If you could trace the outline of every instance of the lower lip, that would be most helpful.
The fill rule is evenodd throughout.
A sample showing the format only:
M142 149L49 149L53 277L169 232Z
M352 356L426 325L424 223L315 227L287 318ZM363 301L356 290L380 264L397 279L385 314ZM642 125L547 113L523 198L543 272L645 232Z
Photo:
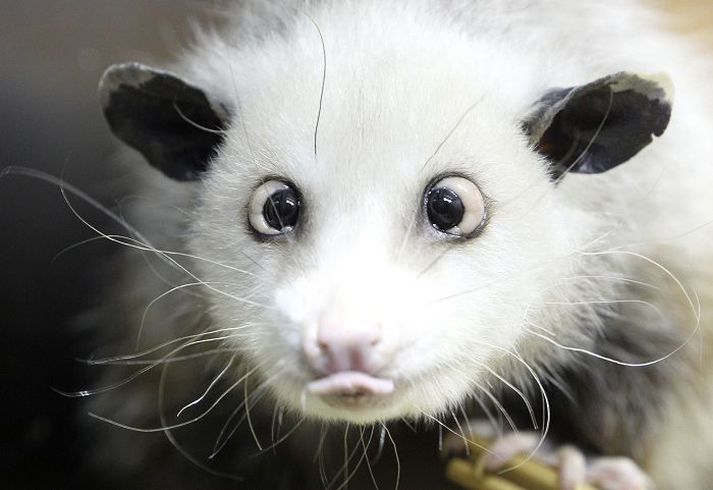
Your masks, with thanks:
M345 371L332 374L309 383L307 387L308 391L315 395L322 396L329 396L333 395L344 396L387 396L393 393L394 389L394 384L392 380L375 377L362 372L350 371Z
M391 396L378 396L362 394L350 394L346 395L333 395L319 396L326 404L335 408L354 410L369 408L374 408L387 405L390 403Z

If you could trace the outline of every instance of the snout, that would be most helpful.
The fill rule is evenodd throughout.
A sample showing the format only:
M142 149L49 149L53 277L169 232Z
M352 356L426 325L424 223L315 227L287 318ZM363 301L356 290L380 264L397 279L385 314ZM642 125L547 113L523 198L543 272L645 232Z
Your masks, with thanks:
M316 334L306 340L304 349L307 360L317 376L315 380L308 384L307 388L310 393L323 397L343 397L348 398L381 397L389 395L394 391L394 380L380 377L379 373L384 364L381 346L383 331L381 323L374 321L363 321L356 322L344 319L344 315L337 315L337 322L334 315L324 315L317 328Z

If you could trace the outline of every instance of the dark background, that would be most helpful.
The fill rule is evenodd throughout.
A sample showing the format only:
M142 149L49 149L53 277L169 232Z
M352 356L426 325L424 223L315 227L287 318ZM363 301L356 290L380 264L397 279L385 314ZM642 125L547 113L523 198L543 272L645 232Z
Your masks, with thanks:
M110 244L95 242L83 245L53 260L57 252L94 235L71 214L56 186L23 176L6 175L0 182L0 395L0 487L16 489L96 487L95 483L87 481L81 468L76 425L78 403L54 393L51 388L74 390L83 388L88 369L73 358L86 357L92 348L91 340L71 327L71 319L91 301L94 288L92 273L116 251ZM96 95L96 85L104 69L113 62L136 60L147 62L166 59L188 41L190 20L213 18L204 11L216 3L209 0L0 0L0 169L9 165L40 169L72 183L111 206L118 197L105 193L117 173L108 162L116 147L103 121ZM708 0L651 0L658 4L673 6L671 20L682 30L702 29L712 38L713 4ZM109 232L112 226L89 208L81 206L82 214Z
M96 242L79 247L53 260L62 249L94 235L71 214L56 186L23 176L7 175L0 182L0 395L0 487L18 489L94 487L82 473L76 426L78 402L58 395L51 388L74 390L84 388L87 367L73 360L91 352L91 339L72 328L71 319L90 301L96 285L91 275L103 261L110 259L116 247ZM104 69L113 62L136 60L148 62L167 58L189 39L189 25L210 2L179 0L0 0L0 169L9 165L35 168L61 177L111 206L115 198L106 192L116 175L109 158L116 147L104 123L96 95L96 85ZM112 230L102 215L82 205L82 213L105 230Z

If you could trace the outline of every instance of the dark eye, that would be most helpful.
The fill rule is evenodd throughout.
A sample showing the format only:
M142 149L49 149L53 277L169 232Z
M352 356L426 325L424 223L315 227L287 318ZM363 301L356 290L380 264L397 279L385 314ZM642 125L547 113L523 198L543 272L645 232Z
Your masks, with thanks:
M249 220L252 227L259 233L265 235L277 235L286 233L292 230L298 222L300 207L300 202L296 189L290 184L277 180L271 180L263 184L254 191L249 204Z
M428 191L425 198L425 207L429 221L434 228L443 233L460 236L467 236L472 234L480 228L485 218L485 204L483 196L477 186L469 180L462 177L452 176L436 182Z

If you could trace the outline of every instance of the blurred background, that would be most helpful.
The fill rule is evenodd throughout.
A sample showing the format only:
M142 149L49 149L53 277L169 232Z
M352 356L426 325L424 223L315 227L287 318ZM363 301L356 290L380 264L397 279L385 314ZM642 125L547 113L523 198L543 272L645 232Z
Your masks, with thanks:
M88 369L73 359L91 353L91 341L72 329L70 321L92 298L92 272L116 250L103 242L92 242L54 258L62 250L94 235L70 213L56 186L22 176L9 175L0 180L0 387L3 398L0 405L0 487L16 489L96 487L82 472L76 425L78 404L53 392L52 388L71 390L82 388ZM189 39L191 21L215 21L210 12L216 2L191 0L0 0L0 169L9 165L35 168L63 178L111 206L120 198L105 192L117 172L107 164L115 146L103 120L96 95L96 85L105 67L117 61L170 59ZM709 0L651 0L654 7L668 10L672 29L697 36L699 41L713 46L713 3ZM106 231L113 229L101 214L84 207L81 212Z
M22 176L9 175L0 180L0 390L0 488L22 489L95 487L82 473L76 426L78 402L53 393L52 388L71 390L81 389L88 369L73 359L91 353L91 341L72 329L70 321L92 298L92 272L116 250L100 241L84 245L54 259L64 248L93 236L70 212L56 186ZM190 36L190 22L207 17L204 11L214 3L191 0L0 0L0 169L9 165L35 168L63 178L111 206L118 197L106 192L117 172L107 163L116 147L105 125L96 96L97 83L105 67L118 61L169 59ZM101 214L81 206L82 213L108 231L112 226Z

